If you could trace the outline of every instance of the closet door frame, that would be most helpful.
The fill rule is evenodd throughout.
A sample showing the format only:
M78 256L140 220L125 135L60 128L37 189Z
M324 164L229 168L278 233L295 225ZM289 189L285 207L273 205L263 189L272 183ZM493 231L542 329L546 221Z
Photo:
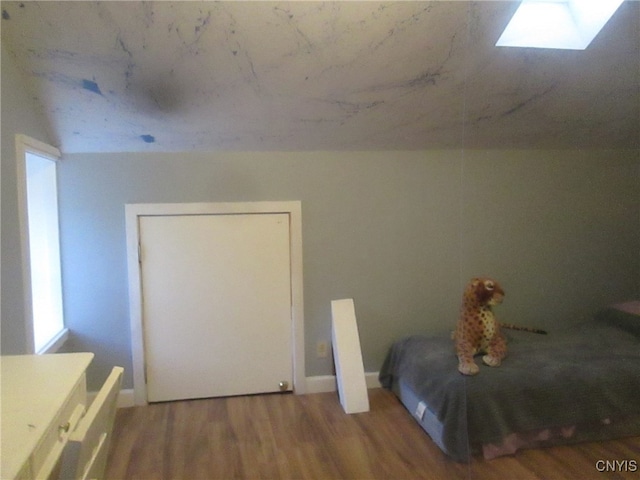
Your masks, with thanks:
M141 271L139 259L140 243L139 216L185 215L273 213L287 213L290 219L291 289L291 309L293 344L293 390L295 394L303 394L307 392L305 370L303 286L302 251L301 201L287 201L285 202L244 202L222 203L186 203L126 204L125 208L129 294L129 302L134 390L134 401L136 405L144 405L148 403L145 375L144 340L141 280Z

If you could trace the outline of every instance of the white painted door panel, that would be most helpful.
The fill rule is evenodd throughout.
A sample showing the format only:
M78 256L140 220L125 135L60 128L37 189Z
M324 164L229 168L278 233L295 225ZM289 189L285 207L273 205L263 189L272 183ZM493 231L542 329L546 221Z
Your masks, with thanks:
M292 385L292 340L289 214L234 214L230 215L185 215L140 217L144 337L148 402L222 396L278 391L280 382L285 381Z

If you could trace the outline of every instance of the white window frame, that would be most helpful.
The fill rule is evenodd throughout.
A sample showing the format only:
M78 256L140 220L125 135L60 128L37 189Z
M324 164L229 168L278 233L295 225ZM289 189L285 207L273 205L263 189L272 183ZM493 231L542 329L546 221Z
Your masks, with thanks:
M63 319L63 328L48 341L43 347L36 351L34 336L34 317L30 250L27 185L27 154L31 154L48 159L57 163L61 157L61 153L57 148L25 135L19 134L15 138L17 166L17 177L18 205L20 228L24 300L24 314L26 341L26 353L31 354L43 354L56 352L64 343L67 339L69 334L68 330L64 325L64 316Z

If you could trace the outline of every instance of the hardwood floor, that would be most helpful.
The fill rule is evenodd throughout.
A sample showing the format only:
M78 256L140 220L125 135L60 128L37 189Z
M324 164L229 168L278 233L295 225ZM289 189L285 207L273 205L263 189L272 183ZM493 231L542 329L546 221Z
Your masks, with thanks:
M626 479L640 479L640 437L608 442L522 451L515 455L487 461L478 457L468 464L459 464L446 457L416 423L392 393L382 389L369 390L371 410L366 414L345 415L335 393L328 393L296 396L291 394L250 396L173 402L118 410L107 468L108 479L294 479L408 479L457 480ZM613 461L633 460L638 467L634 471L599 472L595 465L598 460Z

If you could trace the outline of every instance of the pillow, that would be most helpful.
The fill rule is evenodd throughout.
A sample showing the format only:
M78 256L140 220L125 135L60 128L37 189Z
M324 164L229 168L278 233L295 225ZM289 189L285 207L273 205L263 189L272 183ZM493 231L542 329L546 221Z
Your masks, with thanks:
M622 329L640 337L640 301L633 301L629 302L612 305L601 310L595 315L595 320Z
M630 301L628 302L611 305L613 306L610 307L633 315L640 316L640 301Z

